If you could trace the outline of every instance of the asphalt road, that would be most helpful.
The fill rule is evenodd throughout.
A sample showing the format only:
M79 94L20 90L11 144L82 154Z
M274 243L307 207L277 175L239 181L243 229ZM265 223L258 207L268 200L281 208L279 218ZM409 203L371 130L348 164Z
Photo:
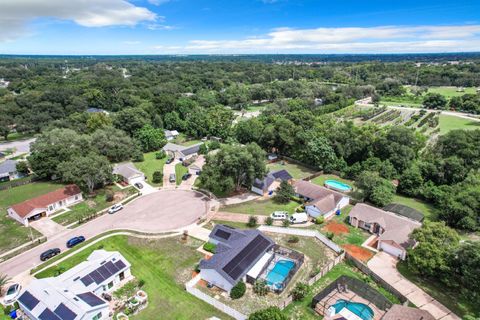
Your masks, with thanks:
M16 151L13 156L28 153L30 152L30 144L36 140L36 138L30 138L32 139L14 141L10 142L4 142L0 143L0 151L3 151L9 149L16 149Z
M194 223L208 211L208 199L202 194L197 192L184 190L162 190L142 196L127 204L124 209L114 214L106 214L72 230L67 230L34 248L0 264L0 274L5 274L12 278L17 275L41 264L39 257L41 253L48 249L59 247L63 252L67 249L65 245L67 240L75 236L83 235L88 239L110 230L117 229L126 229L151 233L156 233L180 229Z

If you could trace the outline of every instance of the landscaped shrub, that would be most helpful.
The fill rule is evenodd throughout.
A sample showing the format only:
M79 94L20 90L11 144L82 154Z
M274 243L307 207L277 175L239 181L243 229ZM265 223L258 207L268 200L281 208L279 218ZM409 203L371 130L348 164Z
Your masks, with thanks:
M300 282L296 284L296 285L292 291L292 296L294 301L300 301L304 299L306 295L308 295L310 288L307 284Z
M195 272L200 273L201 270L200 269L199 264L196 264L195 269L194 267Z
M203 245L203 249L209 252L214 253L215 253L216 247L216 245L212 243L208 242L207 242Z
M328 239L332 240L334 237L334 233L332 232L327 232L326 235Z
M271 226L273 223L273 219L269 216L265 218L264 223L269 226Z
M112 202L114 199L114 192L111 190L106 190L105 195L105 200L108 202Z
M299 238L298 236L293 235L289 237L287 241L289 242L287 243L298 243L300 239Z
M159 171L155 171L153 174L152 182L154 183L158 183L162 182L163 178L163 172Z
M248 319L249 320L286 320L288 319L286 315L282 313L282 311L277 307L268 307L268 308L251 313Z
M140 288L144 286L145 284L145 280L143 279L139 279L138 284L138 285Z
M246 286L244 282L240 281L231 289L230 293L230 297L233 299L238 299L242 297L245 294L246 290Z
M267 284L266 286L266 281L262 279L259 279L254 283L253 290L257 295L262 296L266 295L268 291Z
M166 152L163 150L158 151L155 155L156 159L162 159L166 157Z
M250 216L247 224L248 227L253 228L257 226L258 222L258 220L256 216Z
M282 223L283 227L289 227L290 226L290 222L287 218L285 221L284 219Z
M297 213L304 212L304 208L301 208L304 206L300 206L295 209L295 210Z
M315 223L321 225L319 224L323 224L325 220L324 216L319 216L315 219Z

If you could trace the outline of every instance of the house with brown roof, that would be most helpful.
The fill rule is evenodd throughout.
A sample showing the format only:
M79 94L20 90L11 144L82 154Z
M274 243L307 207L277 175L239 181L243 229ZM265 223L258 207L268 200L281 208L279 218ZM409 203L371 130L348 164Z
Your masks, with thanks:
M336 212L349 204L349 197L342 193L314 184L310 182L301 180L295 182L294 187L297 196L301 197L306 200L305 209L306 213L315 218L319 216L323 216L327 218L331 216Z
M378 235L376 248L390 254L403 260L406 258L407 249L414 246L415 242L409 238L410 233L415 229L421 227L421 223L403 216L374 207L363 203L359 203L349 212L349 221L352 226L366 230L371 233Z
M382 318L382 320L433 320L435 319L428 311L401 305L396 304L392 306Z
M48 216L64 208L83 201L82 193L80 189L77 185L68 185L64 187L48 193L11 206L7 210L9 216L26 226L29 226L29 221Z

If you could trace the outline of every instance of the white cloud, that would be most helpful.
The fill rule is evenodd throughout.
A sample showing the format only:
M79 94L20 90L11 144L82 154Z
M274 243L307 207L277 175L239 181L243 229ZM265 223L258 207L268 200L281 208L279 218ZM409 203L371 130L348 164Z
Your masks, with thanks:
M155 24L151 24L147 25L147 28L150 30L170 30L177 29L174 26L162 24L154 23Z
M125 0L45 0L0 0L0 41L5 40L12 40L25 34L27 28L27 24L34 19L43 17L64 20L71 20L82 26L89 27L122 26L133 26L143 21L155 21L158 15L145 8L136 6Z
M370 53L391 52L433 52L456 51L480 51L480 25L461 25L459 26L395 26L330 28L303 29L281 28L274 29L266 35L251 37L240 40L191 40L184 50L190 52L227 52L231 53L282 52L294 51L299 52L339 52L343 53L354 52Z

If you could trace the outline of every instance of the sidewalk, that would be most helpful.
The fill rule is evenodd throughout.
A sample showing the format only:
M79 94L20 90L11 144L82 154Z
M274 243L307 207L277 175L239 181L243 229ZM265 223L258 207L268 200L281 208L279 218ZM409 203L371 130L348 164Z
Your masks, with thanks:
M261 196L250 192L239 195L233 196L231 197L218 199L221 205L226 206L224 205L229 205L241 203L259 199Z

